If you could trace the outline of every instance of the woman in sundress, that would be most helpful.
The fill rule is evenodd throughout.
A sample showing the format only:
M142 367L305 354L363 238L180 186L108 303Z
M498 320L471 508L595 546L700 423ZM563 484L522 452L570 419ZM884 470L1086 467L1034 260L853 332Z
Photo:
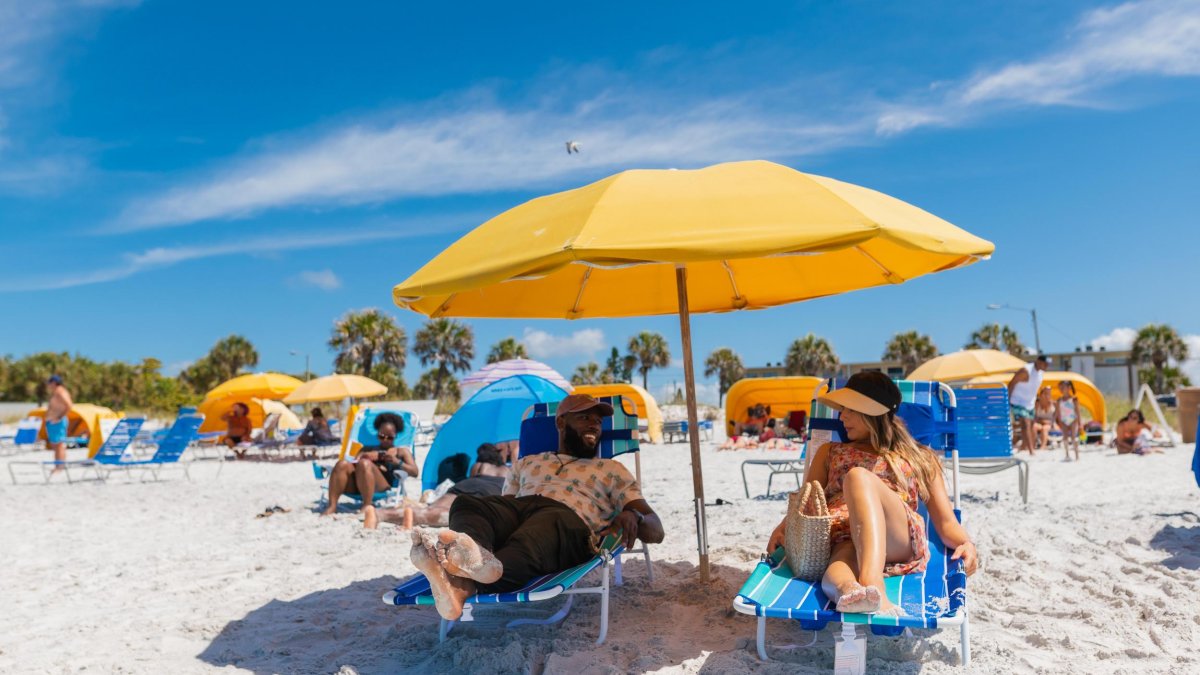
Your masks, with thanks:
M916 443L896 413L902 400L899 389L891 379L877 371L852 375L845 387L818 398L821 403L840 411L848 442L823 444L814 454L806 470L805 483L815 480L823 485L832 520L830 563L821 581L824 594L836 603L838 612L903 614L902 610L885 598L883 578L924 570L928 557L924 520L916 512L918 500L925 502L935 528L956 559L963 558L967 574L975 573L978 554L967 533L955 517L943 480L940 460L934 452ZM783 544L786 517L771 535L767 547L770 552Z

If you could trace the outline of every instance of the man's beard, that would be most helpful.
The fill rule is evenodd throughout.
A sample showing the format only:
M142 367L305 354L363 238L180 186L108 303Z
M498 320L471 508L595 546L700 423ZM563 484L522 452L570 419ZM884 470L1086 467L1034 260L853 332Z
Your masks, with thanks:
M564 428L563 447L563 451L572 456L583 459L588 458L594 458L597 453L597 445L593 445L589 446L581 434L572 427L568 426Z

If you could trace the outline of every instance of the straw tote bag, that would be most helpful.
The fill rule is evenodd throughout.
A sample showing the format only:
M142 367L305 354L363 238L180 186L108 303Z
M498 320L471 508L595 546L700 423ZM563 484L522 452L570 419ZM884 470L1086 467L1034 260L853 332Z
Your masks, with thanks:
M816 481L810 481L799 491L790 494L785 529L785 543L786 559L795 577L808 581L817 581L822 577L829 563L830 547L830 532L832 520L825 499L823 487Z

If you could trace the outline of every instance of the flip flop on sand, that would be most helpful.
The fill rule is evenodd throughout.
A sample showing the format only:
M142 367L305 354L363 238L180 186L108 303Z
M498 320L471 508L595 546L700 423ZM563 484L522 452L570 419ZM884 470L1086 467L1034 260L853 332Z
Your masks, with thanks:
M289 513L290 510L277 505L266 508L263 512L256 515L256 518L264 518L269 517L277 513Z

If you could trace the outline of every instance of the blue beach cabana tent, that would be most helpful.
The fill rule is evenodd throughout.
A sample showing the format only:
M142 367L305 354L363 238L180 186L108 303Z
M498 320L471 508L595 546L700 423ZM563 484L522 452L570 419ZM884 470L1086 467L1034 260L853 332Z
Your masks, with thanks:
M535 404L561 401L568 393L548 380L530 375L518 375L495 381L477 392L440 428L422 466L421 475L423 489L433 489L437 486L438 467L443 460L456 454L465 454L473 465L477 447L485 442L496 443L519 439L521 423L525 412Z

